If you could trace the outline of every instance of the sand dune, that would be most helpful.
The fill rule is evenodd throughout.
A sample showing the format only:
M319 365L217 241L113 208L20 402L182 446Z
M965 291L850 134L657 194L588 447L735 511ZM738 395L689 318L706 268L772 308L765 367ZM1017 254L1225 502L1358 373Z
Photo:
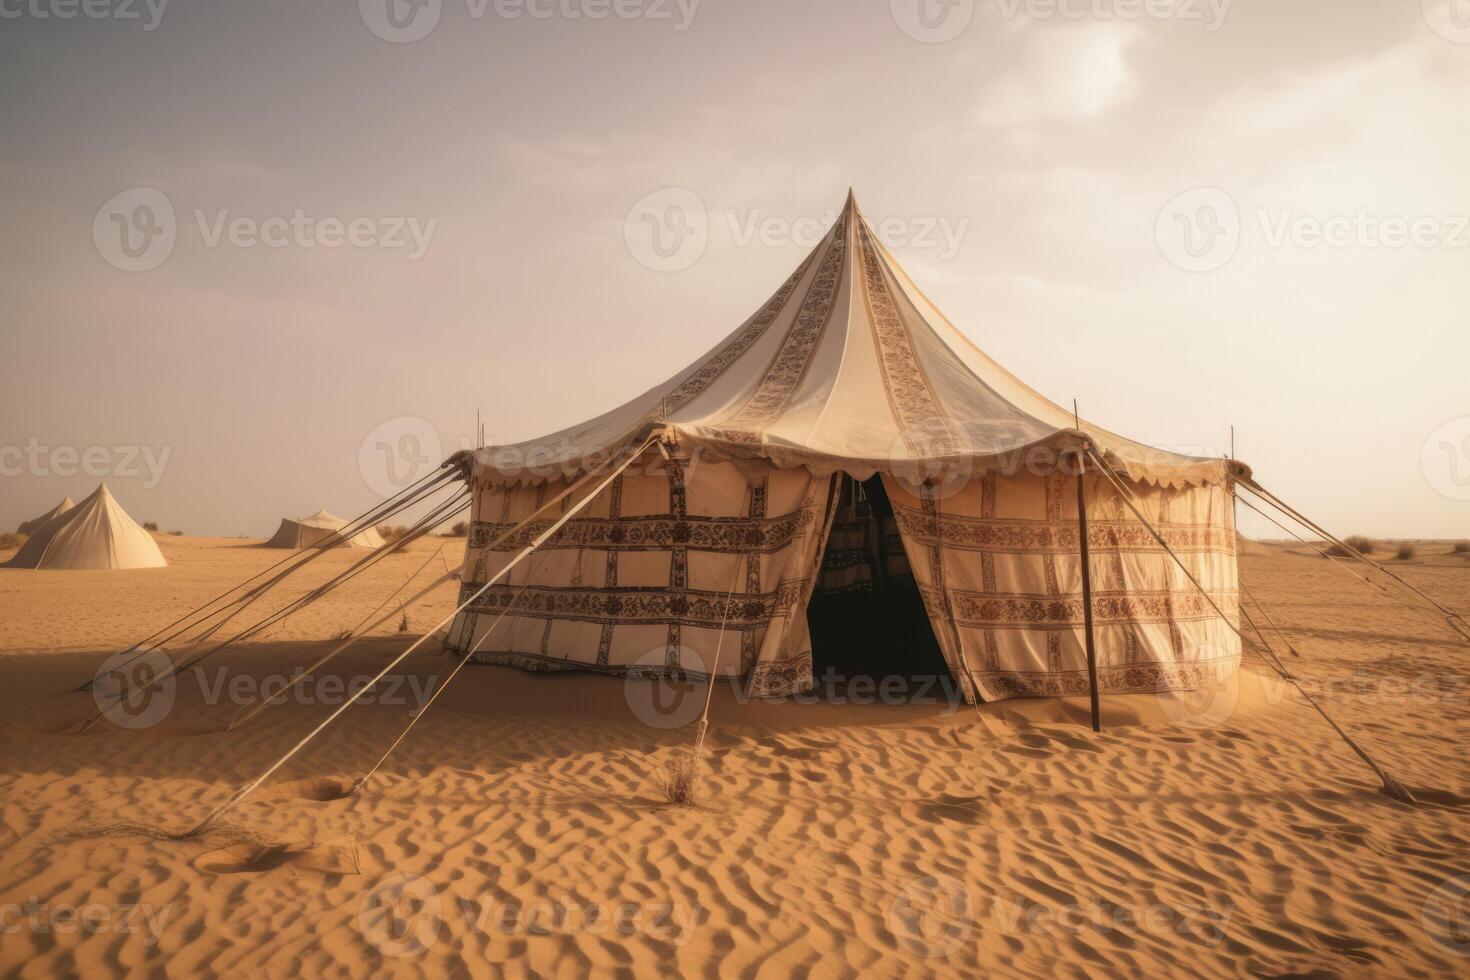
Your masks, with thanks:
M1301 655L1290 666L1377 759L1424 797L1417 809L1393 803L1319 718L1249 656L1239 681L1205 699L1107 698L1104 733L1090 732L1085 702L1027 700L974 709L950 704L748 703L717 689L699 808L666 807L656 780L664 762L689 749L693 726L658 728L619 680L468 667L362 793L342 795L387 747L449 663L431 640L386 684L202 840L178 842L106 830L122 821L174 831L192 825L326 715L335 697L453 608L452 585L409 614L409 632L382 630L304 688L312 696L269 708L239 730L223 730L240 705L324 649L324 638L356 624L440 544L421 542L264 637L182 677L166 718L136 731L107 723L70 735L94 707L90 694L67 693L111 653L281 556L231 540L162 538L170 568L120 573L0 572L0 908L6 911L0 971L26 976L106 972L304 975L327 971L572 976L591 972L739 976L959 973L1017 975L1444 975L1465 968L1463 942L1434 913L1442 883L1470 870L1467 646L1430 618L1399 608L1322 560L1259 544L1242 554L1242 577ZM1442 601L1470 612L1470 565L1428 546L1400 572ZM341 551L322 559L322 577L358 557ZM424 575L458 563L458 541ZM84 929L66 917L68 907L92 916Z

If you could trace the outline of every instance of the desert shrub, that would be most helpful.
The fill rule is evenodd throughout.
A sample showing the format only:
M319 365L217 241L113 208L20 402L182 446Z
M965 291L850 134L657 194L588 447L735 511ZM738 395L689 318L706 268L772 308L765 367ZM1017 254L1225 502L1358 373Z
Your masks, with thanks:
M17 532L9 532L5 533L0 533L0 549L17 548L23 546L28 539L28 535Z
M396 526L385 524L377 526L376 530L385 541L390 542L395 541L403 537L407 534L409 529L405 526L401 525Z
M1397 549L1395 557L1399 560L1409 560L1414 558L1417 553L1416 547L1412 544L1408 543L1401 543Z
M159 528L158 523L149 521L143 524L144 529L151 532L158 532Z
M1470 541L1461 541L1455 543L1452 548L1452 553L1457 554L1461 554L1470 553Z
M681 806L690 806L695 805L698 764L692 754L680 752L666 762L662 773L657 773L655 777L669 804Z
M1354 557L1358 555L1371 555L1375 549L1375 544L1371 539L1360 535L1353 535L1343 540L1346 547L1334 544L1327 549L1327 553L1335 557Z
M468 530L468 525L465 521L455 522L451 529L451 536L458 537L463 537L467 536Z

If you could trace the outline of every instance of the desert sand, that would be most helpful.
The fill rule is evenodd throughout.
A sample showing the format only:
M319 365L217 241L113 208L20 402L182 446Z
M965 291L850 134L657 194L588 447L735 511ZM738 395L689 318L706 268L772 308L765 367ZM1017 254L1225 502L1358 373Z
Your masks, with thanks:
M135 731L107 721L74 735L94 706L90 693L69 693L109 655L282 556L238 540L161 537L170 568L122 572L0 572L0 973L39 977L68 974L273 975L361 974L790 976L973 974L1016 976L1181 975L1442 976L1467 970L1467 937L1435 912L1445 882L1470 871L1467 646L1431 617L1393 603L1300 547L1251 544L1241 555L1241 576L1300 654L1289 666L1378 761L1422 797L1417 808L1394 803L1323 721L1249 652L1238 682L1199 699L1134 696L1105 699L1105 731L1092 734L1083 701L1013 701L976 709L944 703L885 706L859 693L822 703L742 703L725 687L716 691L698 807L668 806L658 785L664 764L689 750L694 728L647 724L619 679L468 666L360 794L337 798L391 743L426 690L452 666L431 639L385 684L201 839L179 842L121 830L121 822L177 832L195 823L327 715L343 684L367 675L453 608L453 584L362 642L292 699L227 732L223 729L262 679L285 677L358 622L445 541L422 541L270 633L183 676L165 718ZM1400 573L1443 602L1470 614L1470 559L1425 544ZM423 577L456 565L463 543L451 540ZM321 561L321 578L356 556L338 550Z

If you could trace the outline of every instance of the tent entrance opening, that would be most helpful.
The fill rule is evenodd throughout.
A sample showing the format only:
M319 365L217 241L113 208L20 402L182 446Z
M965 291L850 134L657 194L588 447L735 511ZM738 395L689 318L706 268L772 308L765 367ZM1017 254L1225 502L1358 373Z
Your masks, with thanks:
M923 685L933 694L954 687L908 562L888 498L879 475L861 482L844 475L841 481L840 498L807 615L812 638L814 678L820 692L832 685L850 684L857 676L878 682L895 676L913 682L902 687L905 700Z

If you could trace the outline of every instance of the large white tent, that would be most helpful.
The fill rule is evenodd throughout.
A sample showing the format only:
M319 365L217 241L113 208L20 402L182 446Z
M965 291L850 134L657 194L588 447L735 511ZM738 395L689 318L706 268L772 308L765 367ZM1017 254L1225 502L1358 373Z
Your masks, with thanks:
M348 522L324 510L320 510L314 514L298 519L283 518L275 534L265 543L264 547L299 549L311 547L347 526ZM382 546L383 540L375 529L368 528L344 540L336 542L335 546L347 545L353 547L374 549Z
M167 564L153 536L130 517L103 483L79 504L58 514L40 526L33 528L27 541L5 567L40 569L128 569L163 567Z
M68 495L59 503L49 511L30 520L21 523L17 529L17 533L28 534L53 518L73 508L75 504Z
M1085 490L1098 687L1103 693L1199 687L1236 669L1240 638L1215 610L1238 616L1232 478L1250 473L1239 463L1154 449L1075 417L1003 369L946 319L889 255L850 197L837 223L762 308L692 366L605 416L531 442L473 450L465 462L474 499L461 596L467 602L558 514L521 524L585 473L656 434L661 451L622 475L545 543L540 560L518 564L456 618L447 643L479 660L534 669L739 676L755 695L809 690L813 682L812 642L806 612L825 579L849 589L869 575L908 577L919 595L947 669L968 698L1087 693L1079 489ZM895 542L859 576L832 566L864 557L849 541ZM1121 497L1122 489L1203 586L1199 592ZM881 527L865 502L881 494L888 512ZM831 535L834 524L849 529L872 520L874 533ZM1067 461L1096 460L1081 479ZM903 669L906 650L895 646L892 668Z

